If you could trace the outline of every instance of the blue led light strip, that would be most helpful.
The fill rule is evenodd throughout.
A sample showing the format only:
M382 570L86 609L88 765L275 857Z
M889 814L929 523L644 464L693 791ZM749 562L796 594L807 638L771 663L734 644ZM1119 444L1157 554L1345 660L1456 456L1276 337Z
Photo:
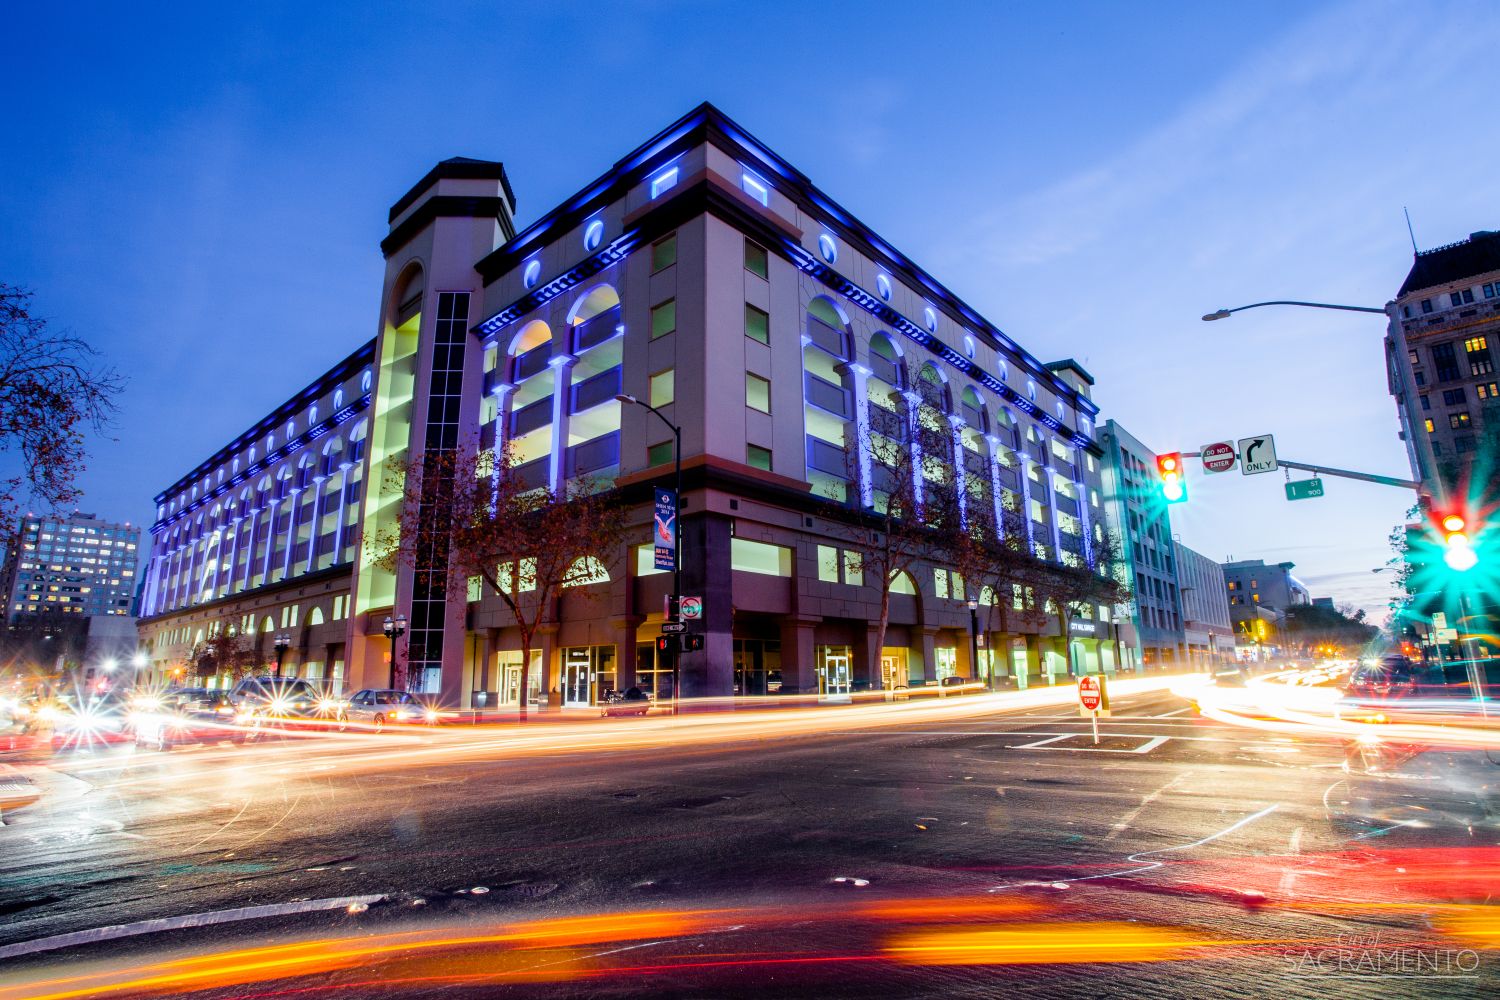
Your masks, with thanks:
M1051 429L1065 435L1076 444L1087 446L1093 443L1088 436L1065 426L1055 417L1042 411L1033 401L1017 393L995 376L982 370L979 366L859 286L816 259L799 244L785 238L783 242L785 251L796 266L910 339L924 347Z
M622 260L635 248L639 230L633 229L624 233L602 249L546 284L534 290L472 328L471 332L483 337L491 335L545 303Z
M170 517L159 520L149 528L152 532L175 523L267 468L271 467L281 460L367 409L371 403L372 397L367 392L356 402L345 407L251 465L237 475L215 488Z

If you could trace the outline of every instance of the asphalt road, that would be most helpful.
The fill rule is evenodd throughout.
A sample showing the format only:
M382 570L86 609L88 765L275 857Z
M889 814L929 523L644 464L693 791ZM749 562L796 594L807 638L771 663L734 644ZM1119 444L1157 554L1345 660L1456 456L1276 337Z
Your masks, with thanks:
M1007 709L1002 698L875 726L841 726L865 709L832 710L817 730L669 743L635 720L610 720L610 738L567 744L568 724L534 726L548 741L500 752L482 741L453 754L431 752L448 737L383 735L325 752L298 741L147 753L122 746L22 763L43 796L32 806L4 814L0 843L0 997L103 994L41 983L105 969L145 969L165 958L318 940L375 942L360 959L193 981L209 997L267 996L285 989L336 990L337 995L1048 997L1481 996L1500 990L1500 955L1452 931L1457 915L1471 920L1495 883L1492 828L1434 804L1429 789L1347 780L1338 741L1269 736L1200 719L1183 699L1160 692L1117 699L1096 748L1086 722L1067 706ZM314 913L283 913L28 952L27 942L109 926L300 901L337 901ZM453 942L525 924L526 941ZM442 936L447 942L413 955L396 933ZM187 994L186 979L154 994Z

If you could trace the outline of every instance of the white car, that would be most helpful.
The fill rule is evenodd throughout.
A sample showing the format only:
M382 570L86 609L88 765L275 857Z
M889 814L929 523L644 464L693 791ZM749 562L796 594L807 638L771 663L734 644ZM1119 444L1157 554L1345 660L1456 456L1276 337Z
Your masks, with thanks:
M378 729L387 724L410 724L419 723L434 724L439 721L439 713L434 709L425 705L408 692L390 689L365 689L354 694L343 709L343 718L350 722L371 724Z

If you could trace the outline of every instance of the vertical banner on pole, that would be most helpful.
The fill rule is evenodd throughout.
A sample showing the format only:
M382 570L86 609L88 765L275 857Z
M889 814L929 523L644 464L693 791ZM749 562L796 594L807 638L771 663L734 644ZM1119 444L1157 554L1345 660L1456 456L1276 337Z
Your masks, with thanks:
M659 488L655 489L654 541L654 567L658 570L672 571L675 567L675 555L677 543L676 498L674 491Z

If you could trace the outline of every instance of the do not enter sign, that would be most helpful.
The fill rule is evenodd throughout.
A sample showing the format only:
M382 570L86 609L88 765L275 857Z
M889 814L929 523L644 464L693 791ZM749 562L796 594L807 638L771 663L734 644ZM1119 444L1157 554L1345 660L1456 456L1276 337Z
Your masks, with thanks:
M1102 685L1098 677L1091 675L1081 676L1078 683L1078 696L1081 708L1086 711L1091 712L1097 711L1102 707L1103 695Z
M1233 469L1236 463L1236 450L1233 444L1228 442L1219 442L1203 446L1200 450L1205 473L1219 473L1228 471Z

